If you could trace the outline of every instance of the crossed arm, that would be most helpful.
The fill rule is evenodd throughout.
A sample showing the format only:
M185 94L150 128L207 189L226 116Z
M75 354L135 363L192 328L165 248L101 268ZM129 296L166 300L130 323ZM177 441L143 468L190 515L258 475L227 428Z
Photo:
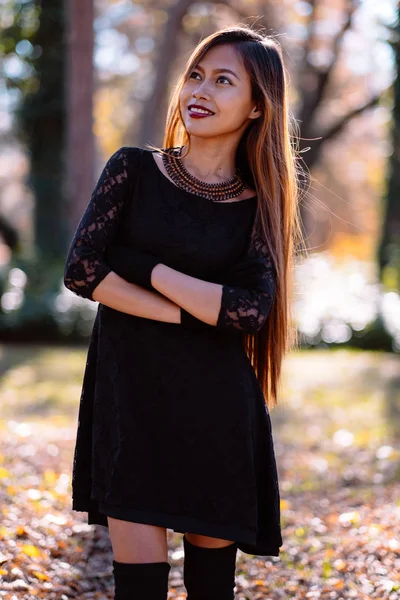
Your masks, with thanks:
M151 282L153 286L160 294L153 292L135 284L127 281L111 270L93 291L92 298L101 303L126 313L146 318L175 323L181 323L181 307L185 309L200 320L211 325L216 325L221 304L222 285L212 283L195 278L180 272L160 263L152 271Z
M95 289L92 295L92 299L116 310L135 316L172 323L180 323L180 306L161 295L129 282L122 278L113 271L111 271L98 285Z
M247 333L254 333L262 327L268 315L274 296L274 282L271 265L263 254L253 243L252 250L256 255L240 262L242 270L235 268L233 278L235 283L213 283L221 280L221 276L212 282L202 280L178 271L160 262L154 257L124 246L111 246L105 257L110 269L114 269L94 289L92 299L127 313L147 318L181 324L192 329L202 329L212 326L222 329L231 329ZM150 259L150 264L142 271L141 261L147 263ZM251 273L251 265L257 270Z

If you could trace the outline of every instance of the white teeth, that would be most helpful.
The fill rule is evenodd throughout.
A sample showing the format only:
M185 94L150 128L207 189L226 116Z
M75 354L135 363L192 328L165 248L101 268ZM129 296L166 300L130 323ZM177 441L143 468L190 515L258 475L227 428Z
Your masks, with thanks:
M212 112L197 108L191 107L189 110L192 112L194 112L202 114L213 114Z

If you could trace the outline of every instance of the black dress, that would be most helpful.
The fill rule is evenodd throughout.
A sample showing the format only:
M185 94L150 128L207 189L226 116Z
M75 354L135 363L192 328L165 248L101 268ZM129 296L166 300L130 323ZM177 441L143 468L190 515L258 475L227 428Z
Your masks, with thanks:
M107 525L107 515L131 521L162 526L181 533L189 532L236 541L239 549L248 554L278 556L282 541L280 525L280 499L270 417L260 386L242 344L243 334L256 332L264 324L273 296L274 278L267 252L252 233L257 197L237 201L215 202L182 190L163 174L154 160L152 151L135 147L122 147L112 155L105 166L72 241L65 268L64 283L74 293L92 300L92 291L111 270L105 261L105 250L112 241L138 248L162 258L169 267L207 281L213 271L233 266L246 252L265 257L265 289L240 289L224 284L217 326L195 327L132 316L99 303L89 346L80 402L72 481L72 510L88 512L88 523Z

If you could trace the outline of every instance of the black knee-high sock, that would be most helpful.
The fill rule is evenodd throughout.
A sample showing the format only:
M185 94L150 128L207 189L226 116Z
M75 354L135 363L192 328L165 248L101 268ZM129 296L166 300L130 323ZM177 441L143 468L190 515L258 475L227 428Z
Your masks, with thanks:
M113 560L113 570L115 586L115 591L114 600L139 600L146 598L146 600L167 600L168 590L168 578L171 565L167 562L139 563L123 563Z
M185 557L184 558L184 582L187 592L187 600L234 600L235 574L237 547L236 543L220 548L207 548L194 545L184 535L183 540Z

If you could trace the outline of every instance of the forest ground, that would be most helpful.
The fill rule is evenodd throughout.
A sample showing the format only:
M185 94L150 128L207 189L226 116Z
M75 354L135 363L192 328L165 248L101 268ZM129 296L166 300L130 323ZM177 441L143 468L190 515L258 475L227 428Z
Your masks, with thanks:
M283 544L279 557L260 557L237 552L236 600L320 599L327 600L399 600L400 589L400 355L328 349L295 352L286 359L278 407L270 410L281 493L281 517ZM71 472L80 392L86 357L86 349L38 346L0 346L0 503L2 515L0 526L0 598L6 600L113 599L112 554L106 527L86 525L86 513L71 511ZM171 569L169 580L169 600L183 600L186 596L182 578L183 560L182 535L167 529Z

